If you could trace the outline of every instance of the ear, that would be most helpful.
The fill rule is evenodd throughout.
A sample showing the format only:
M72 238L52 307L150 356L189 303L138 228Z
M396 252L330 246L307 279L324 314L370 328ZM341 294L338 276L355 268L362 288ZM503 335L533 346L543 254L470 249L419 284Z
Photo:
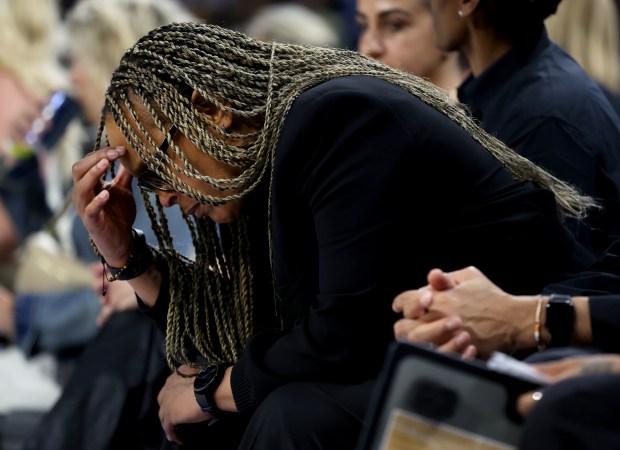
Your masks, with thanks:
M463 13L463 16L466 17L471 15L475 12L478 7L480 3L480 0L461 0L460 3L460 11L464 12Z
M227 130L231 128L233 121L233 116L231 112L222 110L216 107L214 104L207 100L195 90L192 93L191 101L194 106L205 115L220 128Z

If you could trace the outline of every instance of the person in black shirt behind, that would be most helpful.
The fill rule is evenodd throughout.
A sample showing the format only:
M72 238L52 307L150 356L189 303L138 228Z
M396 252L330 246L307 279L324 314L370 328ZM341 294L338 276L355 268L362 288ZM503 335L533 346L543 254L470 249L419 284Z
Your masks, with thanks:
M469 62L472 75L458 88L458 99L469 107L484 129L497 137L522 155L543 167L558 177L575 185L583 192L600 200L602 208L592 213L588 222L583 224L571 223L578 239L591 248L596 255L602 253L620 234L620 126L615 113L600 88L568 54L548 38L543 20L555 11L560 0L432 0L431 4L439 48L445 51L461 50Z

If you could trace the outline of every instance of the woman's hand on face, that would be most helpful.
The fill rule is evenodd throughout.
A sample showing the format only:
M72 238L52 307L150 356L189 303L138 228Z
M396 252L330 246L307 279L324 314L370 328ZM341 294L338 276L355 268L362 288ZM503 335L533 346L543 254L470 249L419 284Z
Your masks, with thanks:
M114 267L122 267L130 256L133 244L132 226L136 216L136 207L131 187L132 176L121 165L116 176L111 182L107 182L102 179L111 165L125 154L126 150L122 147L108 147L90 153L74 164L72 169L74 182L73 201L77 212L98 249L109 264Z

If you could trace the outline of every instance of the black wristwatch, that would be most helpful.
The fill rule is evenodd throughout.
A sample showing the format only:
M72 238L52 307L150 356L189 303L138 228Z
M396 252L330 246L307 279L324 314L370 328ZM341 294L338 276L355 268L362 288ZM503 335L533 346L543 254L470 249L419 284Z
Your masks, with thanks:
M214 399L214 394L221 382L224 376L227 365L220 364L218 365L211 365L201 370L197 375L194 381L194 392L196 400L203 412L216 413L217 409Z
M575 319L575 314L572 300L570 295L552 294L546 306L546 313L545 326L551 335L551 340L548 347L562 347L569 346L573 332Z

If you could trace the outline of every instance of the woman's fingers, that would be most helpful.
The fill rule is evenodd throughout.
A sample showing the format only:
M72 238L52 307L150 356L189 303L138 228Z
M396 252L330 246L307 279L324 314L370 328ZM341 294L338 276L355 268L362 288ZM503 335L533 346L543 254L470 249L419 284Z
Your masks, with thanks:
M471 338L470 334L466 331L460 331L452 338L444 344L439 346L438 349L439 351L444 352L456 353L461 354L464 359L472 359L476 354L476 349L471 343Z
M543 391L531 391L523 394L518 397L516 404L516 408L519 413L523 416L527 415L532 408L542 399L543 395Z
M462 325L460 319L456 316L451 316L438 319L431 322L425 322L408 319L402 319L396 322L394 326L395 337L399 340L404 341L431 343L437 346L438 351L462 354L463 359L473 359L477 353L476 347L471 344L471 337L469 333L461 329Z
M398 313L403 313L404 318L417 319L426 313L432 302L432 294L430 290L423 287L422 289L406 291L398 295L394 300L392 306L393 310Z
M120 165L115 178L112 183L117 186L131 190L132 188L132 181L133 177L131 174L124 166Z
M103 210L110 197L108 190L103 189L85 206L83 208L83 213L82 218L86 224L92 220L96 219Z
M434 290L441 291L450 289L456 286L456 284L449 274L447 274L440 269L432 269L427 276L427 280L429 284Z
M475 346L470 344L471 345L467 345L465 349L462 353L462 358L464 359L471 360L475 359L478 354L478 350Z
M84 158L73 165L72 170L74 181L74 185L73 200L78 213L84 221L94 220L101 212L109 199L109 194L105 189L107 185L102 179L112 163L121 157L125 154L125 149L122 147L113 148L109 147L89 153Z
M446 317L430 322L424 322L416 320L406 319L398 320L394 325L394 333L397 340L432 343L438 346L442 346L449 343L449 341L456 337L461 326L461 322L459 318L455 316ZM452 346L457 347L453 343Z
M124 147L107 147L102 149L94 151L86 155L85 157L73 164L72 169L73 178L75 183L84 182L94 186L94 180L99 181L99 179L106 171L110 164L124 155L126 151Z

